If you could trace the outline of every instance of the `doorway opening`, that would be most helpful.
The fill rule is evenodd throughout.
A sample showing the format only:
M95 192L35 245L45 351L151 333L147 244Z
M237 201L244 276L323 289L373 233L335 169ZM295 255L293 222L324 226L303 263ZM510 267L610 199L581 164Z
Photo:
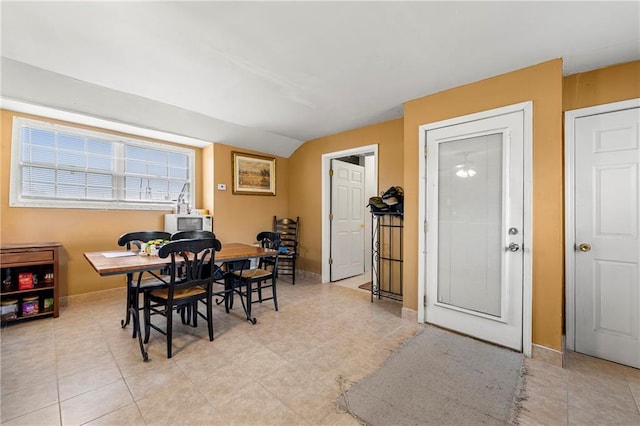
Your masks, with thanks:
M374 144L330 153L322 154L322 266L321 279L323 284L332 281L332 244L335 237L332 233L332 225L331 216L336 207L336 195L332 188L332 177L330 173L334 161L352 164L357 163L363 165L365 184L363 199L362 211L364 216L362 218L362 260L364 269L359 275L366 275L370 269L371 246L371 222L365 212L365 206L368 202L369 194L378 194L378 145Z

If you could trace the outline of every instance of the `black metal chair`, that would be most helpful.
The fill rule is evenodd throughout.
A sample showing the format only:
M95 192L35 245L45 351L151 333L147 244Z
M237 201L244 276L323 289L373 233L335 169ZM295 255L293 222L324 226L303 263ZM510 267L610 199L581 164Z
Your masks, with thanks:
M157 253L160 258L170 258L169 271L170 278L166 288L155 289L144 294L145 344L149 341L151 328L165 335L167 342L167 357L172 358L173 311L181 308L194 307L194 317L200 316L207 321L210 342L214 340L213 321L213 293L215 252L221 250L221 244L217 239L207 238L200 239L183 239L172 241L161 247ZM166 320L165 330L152 322L152 318L158 315L163 316ZM198 301L206 306L206 315L198 311ZM207 275L202 273L205 268L211 272ZM177 272L182 268L182 273Z
M227 313L229 308L233 306L233 294L239 295L247 316L248 320L255 324L257 320L251 316L251 305L254 303L263 303L264 301L273 300L275 310L278 311L277 293L277 289L276 285L277 281L278 255L261 257L257 268L250 270L250 263L249 259L231 262L227 262L227 291L232 292L228 298ZM265 231L259 233L256 238L260 243L262 247L277 250L280 245L280 238L278 234L274 232ZM271 296L265 298L263 291L269 288L271 289ZM257 300L252 300L252 293L257 293Z
M292 285L295 285L296 273L296 262L298 254L298 245L300 218L298 217L294 220L290 218L284 218L278 219L275 215L273 218L273 232L278 233L281 238L279 262L277 272L278 276L285 275L290 275L292 278Z
M160 278L165 271L158 271L156 272L148 272L151 276L143 277L143 272L139 273L135 279L133 273L127 273L126 278L127 291L126 300L126 314L125 319L121 321L121 327L124 328L129 324L132 316L135 315L136 320L138 318L139 306L139 291L145 292L165 286L166 278ZM135 246L140 250L142 244L152 240L169 240L171 236L170 233L162 231L137 231L123 234L118 238L118 246L124 246L126 250L131 250ZM132 338L136 337L138 327L134 323Z

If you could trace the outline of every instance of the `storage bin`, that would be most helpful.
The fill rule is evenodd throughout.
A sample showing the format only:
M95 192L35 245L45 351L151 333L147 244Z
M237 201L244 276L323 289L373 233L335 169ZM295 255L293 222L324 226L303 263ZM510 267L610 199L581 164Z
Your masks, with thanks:
M24 297L22 303L22 317L27 316L39 313L39 299L37 295L32 297Z
M0 320L3 321L15 320L17 318L18 308L18 299L5 299L0 302Z
M53 311L54 307L54 300L52 297L48 297L43 299L43 310L44 312L48 312Z

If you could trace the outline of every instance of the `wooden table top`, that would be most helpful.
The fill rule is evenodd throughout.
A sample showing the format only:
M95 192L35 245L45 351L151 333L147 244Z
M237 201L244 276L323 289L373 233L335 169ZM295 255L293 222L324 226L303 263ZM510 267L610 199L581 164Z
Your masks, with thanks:
M160 269L167 265L170 261L169 257L163 259L156 256L139 256L136 251L105 251L101 252L88 252L83 254L96 272L102 276L122 274L145 271ZM222 250L215 253L215 259L216 263L221 262L254 258L258 258L268 256L278 255L278 251L264 248L242 243L228 243L222 245ZM122 255L125 253L131 253L128 255Z

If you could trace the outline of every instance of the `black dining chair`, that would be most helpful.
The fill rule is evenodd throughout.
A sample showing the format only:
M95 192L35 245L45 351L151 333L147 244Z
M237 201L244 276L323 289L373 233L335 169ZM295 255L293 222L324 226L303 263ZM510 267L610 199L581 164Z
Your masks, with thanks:
M207 238L200 239L182 239L169 242L158 250L158 257L163 258L169 258L169 280L166 287L152 290L144 293L145 343L149 342L151 328L166 336L167 346L167 357L172 358L173 312L181 308L194 307L194 317L200 316L207 321L210 342L214 340L213 319L213 291L215 252L221 250L221 244L217 239ZM157 316L166 318L164 330L160 324L154 324L152 319ZM204 303L206 310L206 314L201 313L198 309L198 302ZM205 268L209 270L209 274L202 274Z
M173 240L188 239L217 238L213 232L205 230L186 230L184 231L179 231L172 233L170 239ZM190 307L187 307L181 310L181 312L183 323L189 323L191 317L193 321L193 326L197 327L197 315L190 315L196 311ZM224 272L218 265L214 265L214 284L222 285L224 289L225 284L223 280L224 276ZM221 304L226 294L225 290L212 291L214 296L223 296L223 298L216 301L217 304ZM209 266L204 264L202 272L203 276L210 274ZM179 268L177 273L182 273L181 268Z
M275 311L278 311L277 292L276 284L277 280L278 254L271 256L261 257L257 268L251 269L249 259L231 262L227 262L227 290L232 292L228 298L229 302L227 309L233 306L233 294L239 294L243 307L247 313L247 319L255 324L256 320L251 317L251 304L256 303L263 303L263 301L273 300ZM262 247L277 250L280 244L280 236L274 232L265 231L259 233L256 238ZM263 290L271 288L271 296L264 296ZM253 300L252 293L257 293L257 299Z
M135 278L133 273L127 273L126 278L127 291L126 300L126 315L124 320L121 320L121 327L124 328L129 324L133 315L138 319L139 305L139 293L162 287L166 285L161 277L167 271L148 271L148 276L144 276L145 272L139 272ZM124 246L126 250L132 250L135 246L139 251L143 243L153 240L163 240L167 241L172 237L170 233L162 231L138 231L122 234L117 241L119 246ZM138 325L134 324L132 338L136 338Z

